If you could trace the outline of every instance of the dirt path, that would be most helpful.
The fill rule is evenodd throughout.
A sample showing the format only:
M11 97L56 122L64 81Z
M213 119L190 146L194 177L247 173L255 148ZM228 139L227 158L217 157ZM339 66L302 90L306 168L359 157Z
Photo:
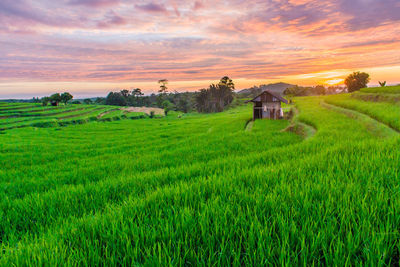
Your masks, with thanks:
M154 111L155 115L160 115L164 116L164 110L160 108L146 107L126 107L128 108L123 108L121 109L130 112L143 112L149 115L151 111Z

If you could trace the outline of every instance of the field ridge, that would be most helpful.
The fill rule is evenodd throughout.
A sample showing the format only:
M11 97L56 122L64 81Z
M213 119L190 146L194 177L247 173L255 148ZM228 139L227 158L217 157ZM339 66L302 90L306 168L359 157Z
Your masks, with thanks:
M331 104L325 102L321 102L322 106L339 112L344 114L353 119L363 122L368 130L372 132L378 136L386 138L389 138L400 135L400 131L381 121L364 113L351 109L343 107L339 105Z

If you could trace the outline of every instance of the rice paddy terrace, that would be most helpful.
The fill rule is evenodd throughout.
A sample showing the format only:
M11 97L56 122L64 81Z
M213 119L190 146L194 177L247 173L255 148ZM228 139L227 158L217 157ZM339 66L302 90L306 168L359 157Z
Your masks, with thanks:
M147 265L199 266L212 265L305 265L369 265L399 265L400 235L400 105L398 101L400 90L387 88L364 89L358 93L321 97L295 98L297 113L291 121L257 120L248 128L252 107L243 106L218 114L171 116L161 119L121 120L104 123L71 124L67 127L27 127L4 130L0 137L0 231L0 265ZM57 108L33 112L16 105L0 104L3 127L20 124L38 123L48 118L54 120L81 112L91 112L95 118L102 112L95 107L62 113ZM5 117L12 114L54 114L47 116L37 116Z
M50 106L42 106L41 104L25 103L8 103L0 102L0 131L2 131L16 128L33 127L43 127L64 126L72 124L81 124L93 121L112 121L112 120L144 118L146 113L130 112L121 110L119 107L112 106L90 105L76 105Z

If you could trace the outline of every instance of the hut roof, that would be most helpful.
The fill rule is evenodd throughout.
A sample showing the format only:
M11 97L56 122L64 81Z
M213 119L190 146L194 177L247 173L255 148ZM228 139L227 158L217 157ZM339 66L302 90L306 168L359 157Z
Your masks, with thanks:
M287 105L288 103L288 101L284 98L282 97L277 93L272 92L268 90L263 91L261 94L260 94L251 100L247 102L256 102L255 99L256 99L265 93L267 93L271 95L276 98L282 102L286 103Z

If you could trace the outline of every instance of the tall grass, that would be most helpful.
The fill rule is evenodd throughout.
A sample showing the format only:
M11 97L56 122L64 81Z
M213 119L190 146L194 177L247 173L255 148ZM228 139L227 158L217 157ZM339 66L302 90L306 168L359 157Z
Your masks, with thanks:
M251 113L250 106L243 106L218 114L190 114L186 116L147 120L127 120L71 126L66 128L13 129L0 136L0 236L1 244L0 265L148 265L200 265L248 265L252 266L273 265L374 265L395 265L399 263L399 199L400 153L400 138L379 139L365 127L365 123L319 105L323 98L307 97L295 99L299 113L298 120L312 126L317 130L314 136L305 140L293 133L280 131L290 124L286 121L257 120L249 131L244 130Z
M328 103L355 110L361 112L370 116L381 122L386 124L392 128L400 132L400 105L395 104L391 103L377 102L370 102L352 98L350 94L344 94L342 95L336 95L327 97L325 101Z
M361 89L361 92L370 93L379 93L396 94L400 94L400 86L387 86L383 87L377 87L365 88Z

